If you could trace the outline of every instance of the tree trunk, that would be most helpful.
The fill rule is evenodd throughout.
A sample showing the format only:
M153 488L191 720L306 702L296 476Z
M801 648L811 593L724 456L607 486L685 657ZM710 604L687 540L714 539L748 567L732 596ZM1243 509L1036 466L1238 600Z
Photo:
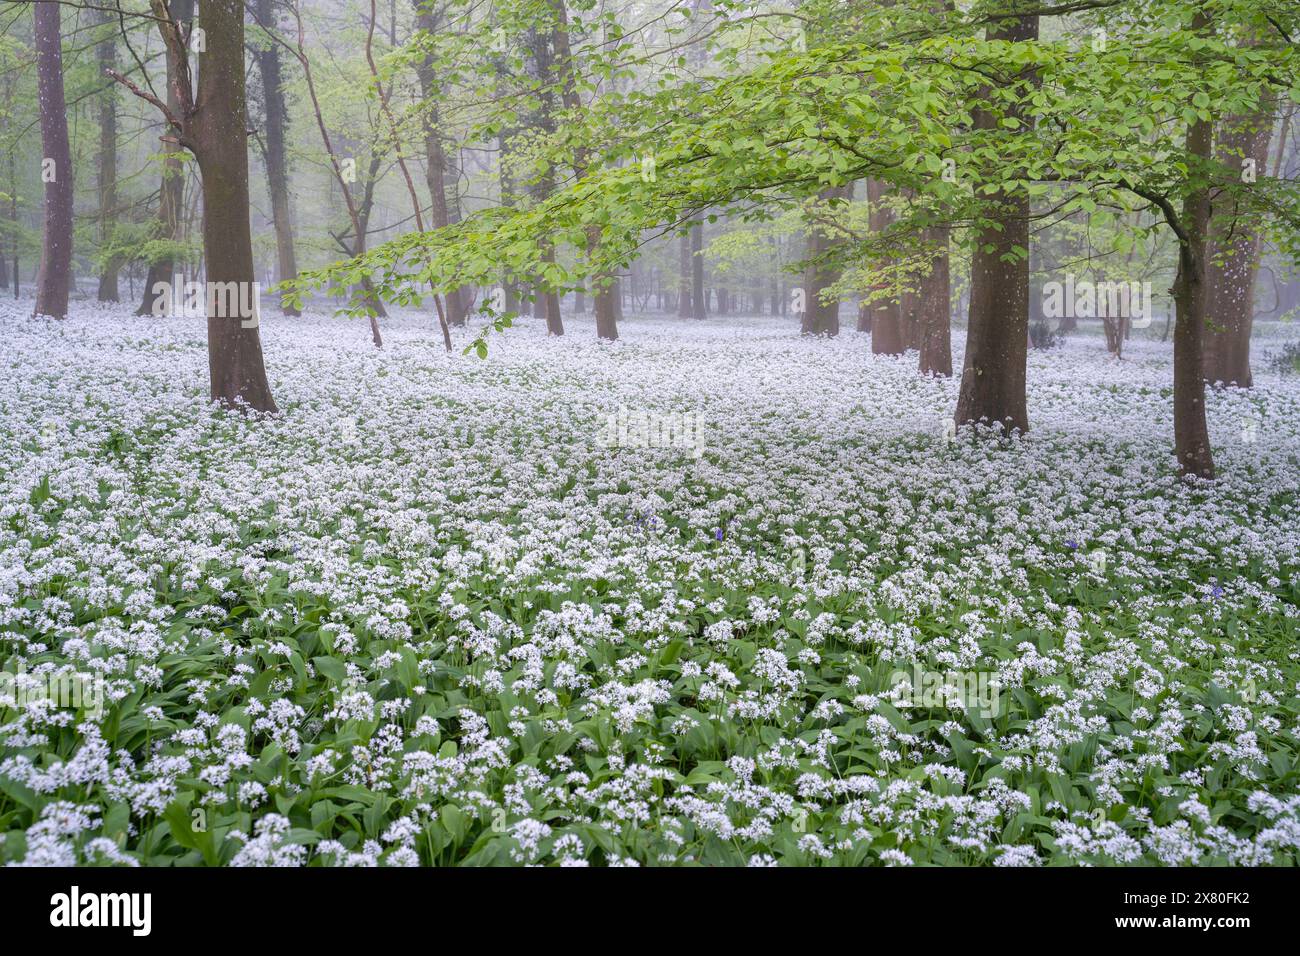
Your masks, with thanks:
M206 41L205 51L200 53L198 86L195 101L200 107L186 126L202 179L204 256L209 290L217 283L237 283L240 290L249 289L247 300L241 290L241 302L253 300L256 287L251 242L244 57L244 9L240 0L201 0L199 8ZM241 402L258 411L276 412L265 372L258 325L259 315L246 316L241 309L234 315L209 291L207 316L211 399L232 407ZM202 107L220 103L220 109Z
M618 322L621 317L621 287L616 278L611 276L592 276L593 311L598 338L611 341L618 340ZM596 249L599 245L599 226L594 226L587 229L588 249Z
M678 239L679 257L679 275L677 313L679 318L690 318L692 314L691 302L693 274L692 261L692 238L689 229Z
M975 422L1000 423L1008 430L1028 431L1026 377L1029 292L1029 199L1022 191L1013 194L1001 193L995 200L998 209L990 215L1001 228L977 228L972 255L969 315L965 361L955 416L957 425ZM987 32L990 39L1025 42L1037 39L1039 26L1037 15L1002 21L1002 25ZM972 112L976 129L995 130L999 119L988 111L977 107ZM1025 121L1021 111L1011 109L1008 114Z
M117 117L118 100L116 83L103 80L106 70L116 69L116 36L113 30L114 18L106 11L100 11L99 21L105 28L105 35L98 44L98 62L101 82L108 83L101 94L99 105L100 136L98 181L99 203L99 237L102 246L113 242L117 215L116 183ZM97 300L107 302L118 302L120 297L118 285L121 263L119 257L113 256L103 262L97 290Z
M1225 199L1225 207L1214 209L1210 225L1210 239L1205 271L1207 326L1204 344L1204 374L1208 381L1251 388L1250 343L1254 311L1254 290L1260 259L1261 240L1259 224L1246 216L1237 216ZM1229 175L1240 176L1243 160L1253 160L1259 175L1266 174L1272 123L1272 111L1263 111L1259 115L1230 117L1220 126L1217 147L1218 159L1227 166Z
M70 286L73 231L73 181L64 93L59 3L43 2L34 5L35 46L43 155L42 176L44 183L44 220L41 261L37 281L35 314L59 318L66 318Z
M1205 265L1211 211L1208 185L1187 193L1181 216L1185 235L1179 243L1179 266L1172 291L1176 310L1174 337L1174 414L1175 454L1184 475L1212 479L1215 474L1206 421L1203 343L1202 338L1206 320L1207 291ZM1188 130L1186 148L1189 155L1208 163L1212 150L1212 123L1199 119ZM1205 29L1205 15L1199 12L1194 19L1194 29Z
M373 209L375 189L383 156L373 146L360 201L355 203L356 222L353 230L359 232L353 241L351 254L355 257L365 252L369 218ZM386 308L382 300L374 289L370 277L363 277L360 283L365 303L374 314L371 318L372 341L376 347L382 347L382 337L377 324L377 318L388 318Z
M561 337L564 333L559 292L553 288L538 286L539 303L547 326L548 334ZM547 246L542 261L549 264L555 264L555 252L553 246Z
M922 279L919 292L918 327L920 357L918 370L923 374L933 374L947 377L952 375L950 303L950 278L947 228L935 225L926 230L923 238L938 249L930 263L931 272Z
M181 238L182 215L185 182L184 169L180 155L182 148L175 140L173 130L165 127L162 148L161 179L159 197L157 238L177 243ZM149 264L137 315L150 315L157 295L154 288L161 283L171 286L176 264L170 256ZM182 109L178 91L179 76L182 64L170 46L165 44L165 60L167 95L167 106L173 115L179 115ZM194 0L171 0L168 6L172 18L179 24L188 24L193 18Z
M872 303L869 324L871 330L873 354L902 355L905 350L901 304L897 298L891 298L883 302L877 301ZM883 206L885 195L885 184L880 180L868 179L869 227L873 233L883 231L893 220L893 212Z
M691 224L690 233L691 267L692 271L691 288L691 317L695 319L704 319L707 315L707 305L705 299L703 245L703 224L697 221Z
M283 96L280 48L273 40L266 49L257 51L256 56L262 81L265 104L265 139L268 186L277 245L278 281L289 281L297 276L288 183L288 166L286 144L287 113ZM257 19L269 29L276 22L271 0L257 0ZM300 310L282 298L280 308L284 315L300 315Z
M839 334L839 300L823 302L822 291L838 281L839 271L819 261L835 244L835 240L825 225L814 222L809 225L807 243L807 257L811 262L805 267L804 280L805 309L801 329L804 334L834 336ZM829 187L820 192L818 198L823 205L851 193L844 187Z
M902 355L906 347L903 330L902 303L896 298L890 298L883 301L877 300L869 304L865 324L860 313L859 323L872 333L872 354ZM893 213L882 205L885 192L885 184L878 180L870 179L867 185L869 205L869 227L874 233L884 230L893 220Z
M9 219L12 232L13 255L12 276L12 290L15 299L19 298L21 282L20 263L20 245L18 239L19 220L17 196L18 192L18 184L16 170L16 161L14 152L10 151L9 178L11 186L9 209Z
M567 7L564 0L548 0L554 18L554 26L550 36L560 81L562 102L566 109L575 115L581 112L582 104L568 29ZM607 275L594 275L592 279L593 308L598 338L612 341L618 338L617 326L621 307L617 278ZM586 147L580 146L575 149L572 163L576 178L581 179L587 174L590 158ZM601 227L593 224L586 231L588 257L594 257L601 245Z
M430 193L432 226L436 229L444 228L459 220L458 209L455 216L448 198L447 177L449 164L441 133L438 107L442 97L442 91L431 53L417 61L416 70L424 102L423 125L426 159L425 168L427 185ZM414 0L417 28L429 35L430 42L438 30L441 11L434 12L430 0ZM462 290L456 289L446 294L447 320L450 325L463 326L467 324L468 314Z
M9 153L9 203L0 202L8 225L0 228L0 289L9 289L9 265L6 256L11 228L15 253L17 249L16 195L17 189L14 150ZM7 135L10 129L10 118L13 101L13 77L8 77L3 80L4 98L0 108L0 133ZM15 274L15 286L17 278Z
M561 26L557 24L553 29L530 28L528 39L532 62L533 78L538 87L538 107L533 116L533 126L547 135L555 132L554 112L553 77L557 55L553 48L558 45ZM548 335L563 335L564 330L558 292L539 280L533 290L533 317L545 319ZM543 203L554 191L554 173L549 165L530 188L535 203ZM556 260L553 245L549 242L542 242L542 262L553 265Z
M498 136L499 158L497 163L500 200L500 205L504 207L512 207L516 200L514 183L510 174L508 165L509 147L511 132L503 130ZM520 313L523 307L520 288L512 275L503 272L501 279L505 302L505 310L510 313Z

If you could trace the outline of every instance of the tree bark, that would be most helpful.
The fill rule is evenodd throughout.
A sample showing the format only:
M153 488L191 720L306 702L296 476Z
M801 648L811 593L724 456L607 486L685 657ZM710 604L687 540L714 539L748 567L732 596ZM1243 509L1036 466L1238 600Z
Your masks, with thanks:
M707 315L707 304L705 299L703 245L703 224L697 221L691 224L689 236L691 261L691 317L695 319L704 319Z
M180 156L182 148L175 138L174 130L165 127L162 149L161 177L159 195L157 238L171 242L180 242L185 182L183 165ZM176 262L169 256L149 264L137 316L151 315L156 294L153 290L158 283L172 284ZM171 44L164 44L167 95L166 104L171 114L179 116L182 110L179 92L181 78L182 60ZM187 26L193 18L194 0L172 0L166 6L173 21Z
M12 229L13 242L16 256L17 250L16 194L17 190L14 155L11 150L9 160L9 203L0 202L4 208L5 218L9 225L0 228L0 289L9 289L9 265L6 256L8 245L9 230ZM0 132L7 134L10 128L10 118L12 103L13 77L3 79L4 98L3 106L0 110Z
M562 18L549 28L534 28L529 31L528 41L533 64L533 78L538 88L538 108L534 114L533 123L537 129L548 135L555 133L553 84L557 55ZM544 318L549 335L560 336L565 334L558 291L539 281L534 285L533 312L534 318ZM536 203L544 202L554 190L555 174L549 166L529 189ZM556 262L553 244L548 241L542 243L541 261L549 265ZM596 315L599 322L599 302Z
M677 312L679 318L690 318L692 314L691 302L692 290L692 242L689 230L680 236L678 241L679 261L678 293Z
M839 271L817 260L828 252L836 242L827 225L814 222L809 225L807 244L807 256L810 261L805 268L803 280L804 284L805 308L801 328L803 334L834 336L840 332L839 315L839 299L829 302L822 302L822 291L835 283L839 277ZM819 201L824 204L847 195L846 187L829 187L819 193Z
M256 56L262 81L265 104L265 138L268 187L277 246L278 282L296 279L297 273L288 183L288 165L286 143L287 113L282 86L282 75L279 46L273 40L266 49L256 51ZM274 26L275 16L271 0L257 0L257 18L268 30ZM281 298L280 308L284 315L300 315L300 309Z
M1215 476L1205 412L1205 381L1203 375L1203 331L1206 321L1207 294L1205 264L1211 211L1209 187L1204 185L1190 191L1184 201L1181 217L1184 235L1180 236L1178 269L1172 290L1176 312L1174 335L1174 414L1175 454L1184 475L1210 479ZM1189 128L1185 149L1194 162L1193 175L1203 175L1200 171L1210 160L1212 149L1212 123L1199 119ZM1199 12L1194 19L1194 29L1206 27L1205 15Z
M199 56L199 76L193 111L187 132L200 169L203 194L203 234L206 277L210 289L217 283L239 283L241 288L256 289L251 239L244 56L244 8L240 0L199 0L200 19L207 44ZM229 407L245 402L252 410L277 412L265 373L257 316L231 315L208 294L207 323L211 398Z
M73 179L64 93L59 3L43 2L34 5L35 45L43 156L42 175L44 182L44 220L41 261L37 281L35 314L66 319L70 286L73 231Z
M206 43L199 55L197 90L192 87L187 48L191 35L160 0L153 0L151 7L165 42L179 67L170 77L180 109L173 111L117 74L117 78L163 111L172 136L195 155L202 182L204 259L207 283L207 324L210 391L212 399L226 406L276 412L265 373L259 333L259 315L250 230L244 55L244 8L240 0L200 0L200 16Z
M117 175L117 85L109 80L99 99L99 130L100 134L98 179L99 205L99 238L102 246L113 242L116 225L117 207L116 189ZM113 17L106 11L101 11L97 21L105 28L105 35L98 44L97 56L101 81L108 70L116 69L116 37L112 27ZM118 285L121 263L119 257L114 256L103 262L97 290L97 300L107 302L118 302L120 297Z
M919 371L923 374L932 374L948 377L952 375L950 300L950 277L948 243L948 230L942 226L932 226L924 232L923 238L938 249L930 262L930 272L921 281L918 299Z
M967 345L955 418L957 425L975 422L999 423L1008 430L1028 431L1026 375L1029 291L1029 199L1023 192L1012 194L1002 193L995 198L996 210L991 216L1001 228L977 228L972 259ZM1037 39L1039 24L1037 15L1003 21L988 31L988 38L1022 42ZM978 106L972 111L975 129L990 130L997 128L998 117ZM1022 110L1009 109L1007 114L1025 122Z
M382 158L377 149L372 149L361 199L357 203L348 189L348 184L344 183L345 201L355 207L354 238L351 255L357 256L365 252L369 218L373 209L375 188L378 180ZM382 337L376 319L388 317L384 303L374 289L370 279L366 276L360 283L366 304L374 313L370 323L373 343L376 347L382 347Z
M1249 217L1235 215L1230 207L1213 210L1210 226L1210 239L1205 273L1208 325L1204 342L1204 376L1210 382L1250 388L1253 383L1250 362L1250 341L1254 312L1254 290L1261 254L1261 238L1258 224ZM1266 173L1273 115L1270 109L1253 116L1230 117L1220 125L1217 148L1218 159L1227 166L1230 175L1239 176L1243 160L1253 160L1260 176Z
M872 354L903 355L906 346L904 339L901 302L896 298L891 298L883 302L877 301L870 305L871 312L868 324L872 333ZM868 179L869 227L872 232L882 232L893 220L893 213L883 205L885 194L885 184L880 180Z
M564 0L549 0L555 20L551 36L561 84L562 102L566 109L576 115L583 109L568 29L567 8ZM619 290L616 278L608 275L594 275L590 286L594 297L593 308L598 338L612 341L618 338L617 326L622 303L618 302ZM586 147L578 146L574 152L573 165L576 178L580 179L585 176L589 167L589 156ZM601 227L593 224L586 231L588 255L594 257L601 244Z
M443 95L431 54L417 60L416 71L424 102L423 125L426 158L425 169L427 186L430 192L432 227L444 228L459 220L458 210L453 211L454 201L449 201L447 178L449 164L440 127L439 104ZM435 11L429 0L413 0L416 13L416 27L432 37L437 33L442 10ZM467 325L468 314L462 290L458 288L446 294L448 324L455 326Z
M18 239L19 222L18 205L18 183L16 169L16 159L14 154L11 150L9 166L9 179L11 187L8 209L8 216L12 233L13 258L12 265L12 288L14 299L19 298L21 282L20 263L20 245Z

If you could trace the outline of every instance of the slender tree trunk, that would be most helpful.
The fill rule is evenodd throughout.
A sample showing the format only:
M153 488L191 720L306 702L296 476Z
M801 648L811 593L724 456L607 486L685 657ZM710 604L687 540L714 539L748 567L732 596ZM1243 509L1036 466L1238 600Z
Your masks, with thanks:
M99 117L100 131L98 184L99 198L99 237L102 245L113 243L116 225L117 209L116 185L117 175L117 120L118 98L117 83L104 81L105 71L116 68L116 36L112 29L113 17L106 11L100 11L99 22L105 29L105 34L98 44L97 55L101 82L108 82L99 100ZM97 296L98 301L119 302L119 275L121 264L119 257L113 256L103 263L98 285Z
M692 240L689 230L680 236L678 241L679 261L679 273L677 313L679 318L689 318L693 315L691 306L693 273L692 264Z
M928 228L923 237L927 242L936 246L938 250L930 262L931 271L921 281L919 293L918 329L919 339L919 372L950 377L953 372L951 351L950 282L948 243L948 230L941 225Z
M919 295L912 291L903 291L899 300L899 310L903 347L904 351L919 349L919 318L920 302Z
M367 175L360 202L355 203L355 218L354 229L358 234L354 238L352 252L354 257L365 253L369 219L373 209L375 189L383 157L376 150L372 150L368 166ZM375 290L369 277L363 277L360 283L366 304L374 313L370 322L373 344L377 347L382 347L382 337L376 319L388 317L384 303Z
M989 227L976 230L971 267L970 299L966 354L955 418L958 425L975 422L1000 423L1008 430L1028 431L1026 375L1029 292L1029 198L1022 192L998 195L994 217L1001 229ZM1000 26L988 31L989 38L1022 42L1037 39L1039 26L1037 15L1002 21ZM977 107L972 111L976 129L995 130L999 119L988 111ZM1025 121L1019 110L1007 110L1017 118Z
M0 289L9 289L9 265L6 255L8 243L8 227L2 227L0 231ZM7 133L9 124L6 116L10 102L6 96L5 107L0 113L0 130ZM11 151L10 158L10 189L16 194L16 185L13 174L13 156ZM13 233L15 250L17 246L16 222L9 223L14 229ZM5 213L8 214L8 204L3 204Z
M60 5L51 1L34 4L35 46L43 155L42 176L44 183L44 221L41 262L37 282L35 314L64 319L67 315L71 270L73 231L73 178L64 94L60 20Z
M196 109L187 129L201 173L204 205L203 234L206 277L210 291L216 283L237 283L241 289L256 289L251 241L244 58L244 8L240 0L200 0L200 22L205 30L206 50L200 53L196 104L222 104L222 109ZM264 368L257 316L229 315L208 293L208 340L211 398L230 407L242 402L257 411L276 412Z
M1253 384L1250 362L1250 342L1254 312L1254 289L1260 260L1261 240L1259 225L1249 216L1237 216L1226 201L1222 207L1216 204L1211 220L1209 249L1206 264L1206 306L1208 323L1204 344L1204 374L1207 381L1247 387ZM1273 111L1266 110L1257 115L1230 117L1220 124L1216 157L1228 167L1229 175L1240 175L1244 160L1252 160L1259 175L1264 175L1267 167Z
M425 168L427 185L430 193L432 226L436 229L447 227L459 219L458 209L455 216L448 198L447 177L449 164L440 127L439 103L442 97L442 88L437 76L434 62L431 53L417 61L416 71L424 101L423 126L426 159ZM416 26L431 39L438 33L441 10L435 12L429 0L413 0L416 12ZM448 324L455 326L463 326L469 321L465 301L460 288L446 294Z
M18 239L19 220L18 207L18 183L16 169L16 159L13 151L10 151L9 178L11 186L10 200L8 212L12 235L13 255L12 278L12 290L15 299L19 298L21 282L20 263L20 245Z
M568 111L577 115L582 108L568 27L566 0L548 0L555 20L551 36L561 87L562 102ZM598 338L612 341L618 338L617 326L621 307L617 279L608 275L597 275L592 277L593 308ZM580 179L586 175L590 159L586 147L578 147L574 152L573 165L576 177ZM601 227L593 224L586 231L588 255L595 257L601 245Z
M177 143L173 129L165 128L162 143L161 181L159 195L157 238L178 243L182 236L183 204L185 183L184 168L181 158L182 147ZM137 314L143 316L151 314L157 295L156 288L161 284L172 285L176 263L170 256L149 264ZM182 64L171 45L165 45L165 61L167 94L166 99L168 108L173 115L179 115L182 110L178 89ZM167 5L173 20L182 25L188 24L193 18L194 0L173 0Z
M691 265L692 269L691 302L691 317L695 319L704 319L707 315L707 304L705 299L703 245L703 225L699 222L693 222L690 231Z
M498 177L500 197L500 204L504 207L511 207L516 203L515 184L509 171L510 143L511 131L503 131L498 136ZM521 292L519 286L512 275L503 272L501 279L505 302L505 311L512 313L522 312Z
M539 295L542 306L542 312L547 324L548 335L563 336L564 330L561 308L560 297L557 290L549 287L545 288L539 287ZM543 255L543 263L554 264L556 260L554 246L548 246Z
M278 281L288 281L296 278L297 274L288 182L288 165L286 143L287 114L282 87L282 74L279 45L273 41L264 49L256 52L264 93L266 129L265 137L268 186L277 245ZM257 18L268 30L274 26L275 16L271 0L257 0ZM280 307L284 315L300 315L300 310L282 297Z
M558 54L554 47L558 45L561 20L550 29L536 28L530 30L528 38L532 61L533 78L538 86L538 106L533 118L535 128L550 135L555 131L554 113L555 107L552 87ZM565 334L558 292L539 280L534 286L533 317L545 319L548 334L557 336ZM554 190L554 174L549 166L529 189L536 203L543 203ZM553 244L545 241L542 245L542 262L553 265L556 261ZM599 305L596 315L599 322Z

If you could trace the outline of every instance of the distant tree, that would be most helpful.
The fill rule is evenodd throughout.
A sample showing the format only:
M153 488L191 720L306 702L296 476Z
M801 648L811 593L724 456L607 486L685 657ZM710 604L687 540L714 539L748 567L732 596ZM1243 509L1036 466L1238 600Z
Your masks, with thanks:
M422 99L426 180L431 200L431 227L443 228L459 220L460 216L453 185L448 183L451 165L440 120L440 106L444 91L438 77L437 64L431 52L431 48L442 26L445 10L434 0L414 0L417 26L427 49L415 61ZM467 289L450 290L446 296L447 320L452 326L464 326L468 320Z
M287 148L286 143L288 119L284 95L279 43L272 39L255 50L254 55L261 75L265 117L265 158L272 217L277 249L277 279L282 281L296 279L297 270L290 202ZM275 25L275 13L272 0L256 0L256 12L258 23L269 29ZM281 311L287 315L300 315L300 309L286 298L281 297Z
M154 236L157 251L150 256L141 300L136 313L142 316L151 314L156 296L154 289L160 284L171 284L179 264L173 256L182 238L184 220L183 203L185 187L185 167L183 159L183 148L169 127L161 139L161 153L158 216ZM179 115L182 109L179 93L183 63L173 49L164 43L166 104L170 114ZM188 29L194 15L194 0L171 0L167 5L172 20Z
M1207 263L1207 317L1209 324L1205 340L1204 371L1206 381L1251 388L1253 382L1250 361L1250 343L1255 307L1254 292L1260 264L1262 238L1257 215L1238 215L1231 199L1213 205ZM1216 126L1216 157L1226 168L1226 173L1251 180L1266 175L1273 120L1272 103L1267 103L1257 113L1227 117Z
M97 59L104 88L98 98L99 124L98 190L99 194L99 238L102 246L112 246L117 223L117 112L119 108L117 85L104 76L116 68L116 36L114 18L108 10L99 11L98 22L101 26L101 38L97 47ZM111 252L102 262L97 291L98 301L115 302L119 300L118 280L121 263L121 257Z
M42 146L42 178L44 182L44 221L41 258L36 291L35 314L64 319L67 314L71 276L73 233L73 176L64 93L60 16L60 4L54 0L42 0L34 4L35 45Z

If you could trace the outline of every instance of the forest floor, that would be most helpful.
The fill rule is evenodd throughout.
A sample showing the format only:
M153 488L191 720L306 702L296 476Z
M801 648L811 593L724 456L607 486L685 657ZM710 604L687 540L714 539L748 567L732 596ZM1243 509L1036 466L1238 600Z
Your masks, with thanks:
M872 357L866 335L807 341L785 320L628 319L617 344L597 343L589 316L551 340L533 320L492 339L487 359L443 351L433 321L414 316L385 323L386 348L372 349L364 323L316 316L263 321L263 344L279 415L261 420L209 406L203 322L138 318L81 302L64 323L29 319L30 303L0 304L0 661L7 672L0 717L0 862L721 864L824 863L1295 863L1300 852L1300 376L1271 369L1267 355L1300 330L1277 326L1256 344L1256 388L1212 392L1207 403L1219 481L1192 487L1178 481L1173 460L1170 345L1141 340L1116 362L1093 334L1029 356L1029 436L1001 441L946 434L958 383L917 376L915 358ZM87 677L80 707L53 693L73 673Z

